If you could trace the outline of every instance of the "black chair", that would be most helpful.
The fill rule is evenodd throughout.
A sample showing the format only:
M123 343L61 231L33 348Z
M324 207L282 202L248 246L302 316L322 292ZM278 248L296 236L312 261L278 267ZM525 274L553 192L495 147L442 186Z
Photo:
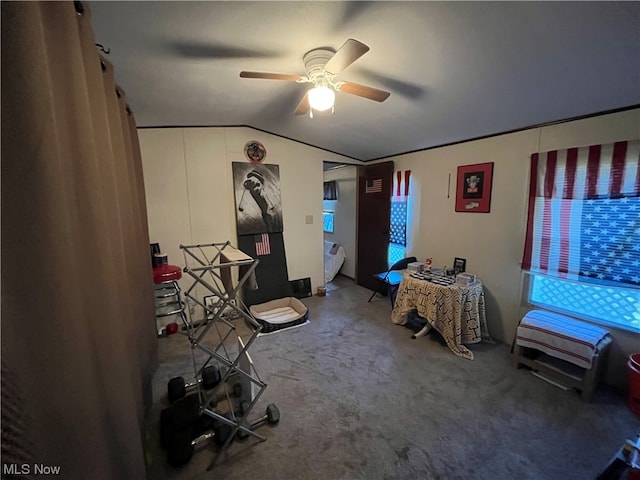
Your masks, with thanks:
M412 263L417 261L416 257L408 257L402 259L395 263L385 272L375 274L374 277L380 282L379 286L386 285L387 292L393 309L396 294L402 279L402 274L397 272L406 269L409 263ZM377 293L381 293L378 287L373 292L368 301L369 303Z

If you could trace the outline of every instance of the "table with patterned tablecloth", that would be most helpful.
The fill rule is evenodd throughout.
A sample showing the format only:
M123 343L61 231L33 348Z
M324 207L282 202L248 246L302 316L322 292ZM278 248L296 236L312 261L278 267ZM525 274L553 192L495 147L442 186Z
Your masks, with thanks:
M392 322L403 326L407 321L407 315L410 311L414 310L442 335L451 351L457 355L472 360L474 355L464 344L478 343L484 340L491 341L487 328L483 284L479 281L469 286L454 284L446 286L415 278L405 274L399 287L394 308L392 312Z

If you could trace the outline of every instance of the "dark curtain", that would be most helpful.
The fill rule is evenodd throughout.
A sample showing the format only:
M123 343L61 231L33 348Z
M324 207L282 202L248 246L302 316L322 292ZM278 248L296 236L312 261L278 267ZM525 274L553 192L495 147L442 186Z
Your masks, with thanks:
M126 104L124 92L115 85L111 66L98 56L88 8L79 2L2 2L2 147L1 184L2 242L1 246L2 326L2 463L41 463L61 467L61 478L145 478L144 411L151 403L151 379L158 361L145 196L135 119Z

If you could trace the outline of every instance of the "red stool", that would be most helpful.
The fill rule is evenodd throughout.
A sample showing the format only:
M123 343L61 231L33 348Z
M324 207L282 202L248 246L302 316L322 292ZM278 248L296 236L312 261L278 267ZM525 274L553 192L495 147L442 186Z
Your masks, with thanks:
M155 298L156 318L156 322L158 329L158 336L163 337L175 333L179 330L179 325L175 322L175 318L168 318L170 317L179 316L184 326L188 326L185 311L185 304L180 297L180 289L178 281L182 276L182 271L180 267L165 263L161 263L153 268L154 294Z

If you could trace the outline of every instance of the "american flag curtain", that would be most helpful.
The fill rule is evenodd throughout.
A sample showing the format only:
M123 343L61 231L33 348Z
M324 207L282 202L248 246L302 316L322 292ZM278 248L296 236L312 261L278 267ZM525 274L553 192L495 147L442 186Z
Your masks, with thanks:
M636 285L640 285L640 140L600 145L532 154L528 218L522 269L533 272L544 273L575 280Z
M396 171L396 177L394 180L393 199L398 201L407 199L409 195L409 188L410 182L411 170L405 170L404 172L400 171Z
M411 170L397 171L394 181L393 197L391 203L391 214L390 237L390 242L396 244L406 246L406 236L407 206L409 193L409 189Z

